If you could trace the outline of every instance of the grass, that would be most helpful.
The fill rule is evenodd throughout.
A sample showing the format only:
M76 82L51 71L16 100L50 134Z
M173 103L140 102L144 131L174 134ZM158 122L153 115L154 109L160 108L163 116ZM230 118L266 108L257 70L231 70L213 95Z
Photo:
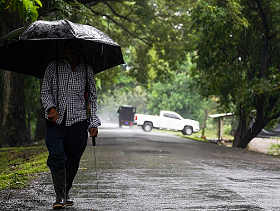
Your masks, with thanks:
M278 144L271 144L271 147L269 149L269 154L268 152L269 155L280 156L280 144L276 143Z
M48 152L45 146L33 146L31 147L26 147L4 148L0 148L0 189L22 188L27 186L29 180L35 177L37 173L43 172L48 170L46 163Z

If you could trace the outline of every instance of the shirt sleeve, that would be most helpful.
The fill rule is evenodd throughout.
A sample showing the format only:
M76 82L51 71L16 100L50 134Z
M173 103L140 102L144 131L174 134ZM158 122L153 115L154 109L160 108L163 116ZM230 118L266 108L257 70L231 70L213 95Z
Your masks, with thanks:
M54 66L55 66L53 62L51 62L48 66L45 73L41 89L41 98L42 104L45 110L45 116L47 119L47 114L49 109L56 106L54 94L53 80L54 74Z
M97 127L101 125L101 122L97 114L98 107L97 104L97 93L95 83L94 73L92 68L89 66L87 67L88 75L88 81L90 89L89 97L90 111L90 120L89 129L93 127L97 128Z

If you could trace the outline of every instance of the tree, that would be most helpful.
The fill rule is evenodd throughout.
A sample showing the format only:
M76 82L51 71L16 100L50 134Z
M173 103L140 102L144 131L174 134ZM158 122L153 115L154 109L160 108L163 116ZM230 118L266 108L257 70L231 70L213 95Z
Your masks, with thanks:
M198 93L195 86L194 81L190 74L191 69L195 67L195 64L191 63L189 54L185 59L185 63L181 66L181 70L176 71L172 76L168 84L159 82L152 85L148 92L147 102L147 106L149 111L154 114L158 114L160 110L168 110L177 112L185 118L192 119L199 121L202 129L206 127L206 122L208 118L208 114L215 108L216 104L212 99L206 100L202 99Z
M167 83L163 83L159 82L152 85L148 92L147 106L149 111L153 114L159 114L160 110L165 110L174 111L185 117L183 118L194 119L202 123L204 119L204 114L203 107L204 103L194 88L192 88L193 82L192 78L190 76L190 69L193 68L193 64L189 61L190 57L189 56L184 60L186 60L185 64L181 66L181 69L174 73Z
M169 82L172 75L180 66L184 61L188 50L183 46L187 44L188 33L184 33L184 27L188 27L190 22L189 12L192 5L191 1L174 0L170 1L148 0L137 0L133 1L70 1L59 5L60 9L57 14L54 13L49 18L54 19L56 14L58 19L65 18L73 21L91 25L100 29L109 35L121 45L124 53L126 64L122 68L106 71L96 76L99 99L103 96L113 95L115 92L119 101L120 93L115 91L117 87L121 86L119 79L124 73L137 81L129 84L130 89L141 85L147 88L151 87L151 84L155 82ZM133 100L125 101L133 104ZM137 92L128 94L135 94Z
M46 130L45 125L45 119L44 110L41 104L40 95L40 86L41 88L40 80L41 82L43 81L31 76L26 76L25 79L25 99L26 111L26 115L28 130L31 135L31 139L38 141L44 139ZM35 128L33 127L36 126Z
M189 88L189 83L191 83L191 79L189 74L185 72L175 74L174 82L168 84L162 83L155 83L152 88L147 101L149 111L154 114L159 114L159 110L165 110L174 111L186 118L191 119L199 120L201 123L203 120L202 103L199 95L193 90Z
M2 95L2 99L3 105L2 103L3 115L3 124L1 132L2 136L1 137L1 147L6 147L11 146L11 147L20 145L23 146L29 145L31 142L30 136L27 129L25 113L25 97L23 89L24 85L24 75L15 74L9 71L3 71L3 81L6 82L2 89L2 93L4 93L7 95Z
M100 87L106 83L113 83L121 70L139 82L139 83L148 87L151 82L166 81L170 76L172 71L176 71L180 65L187 51L183 46L186 45L188 34L184 33L183 27L188 27L190 22L189 13L192 6L191 1L173 0L137 0L133 1L127 0L106 0L102 1L82 0L77 1L47 0L30 0L23 1L17 0L13 1L3 0L0 5L1 13L0 29L4 32L1 36L22 25L21 19L12 20L15 16L19 16L28 23L36 19L37 15L34 11L38 9L38 17L41 19L52 20L66 18L75 22L92 25L105 32L115 40L125 49L131 49L129 54L130 60L125 69L115 68L97 75L97 86ZM12 13L8 14L7 10L12 11L16 10L20 13ZM21 6L22 3L27 5L27 7ZM17 27L14 23L20 23ZM24 8L32 8L27 10ZM42 4L42 7L38 8Z
M148 109L146 103L147 99L145 90L132 78L128 76L123 72L120 72L115 79L114 83L108 84L100 84L101 88L98 93L98 111L99 117L103 120L108 120L108 119L112 122L118 122L118 117L117 110L119 106L124 105L130 105L136 107L138 113L142 113Z
M0 146L2 147L6 146L29 145L31 141L30 135L26 123L25 108L24 75L19 74L7 71L2 71L1 108L0 122L1 130L2 135L0 141ZM22 26L23 22L36 20L38 16L36 3L40 5L42 4L39 0L31 1L33 0L25 1L16 0L14 1L2 0L0 3L0 37L4 36L13 30Z
M219 105L227 111L233 111L238 118L239 123L235 134L233 146L243 148L245 148L252 139L258 135L262 128L274 119L279 117L280 113L280 94L279 90L280 80L280 62L279 58L280 48L279 42L280 36L280 19L279 15L280 7L278 0L263 1L257 0L232 0L228 1L212 0L207 1L200 1L200 5L192 11L193 27L194 32L198 35L194 37L194 49L197 53L195 60L197 63L197 67L192 73L203 97L219 96Z
M181 63L187 52L183 46L188 40L183 38L189 36L183 32L183 26L187 27L190 23L189 12L192 6L191 1L173 0L143 0L127 1L123 0L113 1L82 1L62 1L57 5L58 13L51 13L48 19L54 19L57 14L57 19L66 18L73 21L91 25L105 32L120 44L124 50L129 50L129 61L125 73L134 78L143 85L147 85L151 81L164 81L169 77L170 71L176 71ZM109 74L105 74L110 71L106 71L100 75L100 79L105 81L109 78L114 78Z
M42 4L40 0L1 0L0 5L0 12L8 9L12 12L17 12L22 20L25 22L29 20L33 21L32 22L36 21L38 16L38 11L36 10L40 7L42 7Z

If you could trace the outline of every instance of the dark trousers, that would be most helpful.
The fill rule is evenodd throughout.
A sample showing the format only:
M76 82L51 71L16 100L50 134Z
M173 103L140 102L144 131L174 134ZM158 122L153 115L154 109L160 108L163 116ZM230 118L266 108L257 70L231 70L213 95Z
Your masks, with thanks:
M66 170L66 179L67 191L69 191L72 186L72 183L76 174L78 170L81 157L86 147L87 143L88 136L87 127L87 120L75 124L71 126L65 126L65 121L62 122L62 124L56 124L47 120L46 121L46 126L47 130L45 139L47 148L49 152L48 161L47 159L47 164L51 171L57 172L61 170Z

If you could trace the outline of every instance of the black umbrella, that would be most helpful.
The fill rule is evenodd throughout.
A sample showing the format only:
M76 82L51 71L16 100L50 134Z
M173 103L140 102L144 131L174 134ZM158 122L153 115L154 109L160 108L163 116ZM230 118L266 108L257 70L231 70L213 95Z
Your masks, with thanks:
M106 34L99 30L88 25L77 24L67 20L59 20L57 21L37 21L24 28L17 29L4 37L0 40L0 69L2 69L34 76L38 78L42 78L48 64L51 60L56 60L63 57L62 50L63 45L66 39L77 39L81 40L83 47L82 55L84 62L92 66L95 74L105 70L124 63L120 46Z

